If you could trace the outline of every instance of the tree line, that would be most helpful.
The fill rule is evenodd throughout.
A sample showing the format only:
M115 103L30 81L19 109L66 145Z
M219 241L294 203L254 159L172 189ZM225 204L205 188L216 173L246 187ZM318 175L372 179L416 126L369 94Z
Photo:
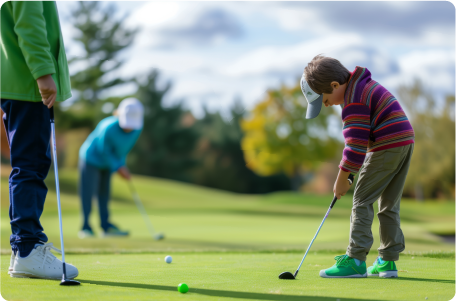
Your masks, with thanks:
M258 175L247 167L240 144L243 136L240 123L245 111L239 99L230 110L231 116L227 121L219 112L211 113L206 110L203 118L197 119L180 102L170 107L163 106L163 99L173 86L171 82L159 86L160 72L154 69L136 78L120 79L116 71L124 64L119 55L131 45L138 30L124 28L122 21L125 16L117 19L113 17L118 12L113 4L103 9L101 2L78 2L76 8L72 11L71 22L78 34L74 39L85 50L83 55L69 59L70 69L85 66L71 76L72 87L75 92L75 99L68 105L59 106L56 126L60 131L67 146L61 157L68 167L76 167L78 154L73 150L81 145L88 133L95 128L99 121L112 114L112 110L126 97L137 97L145 106L144 126L141 136L127 158L127 165L133 173L187 182L240 193L265 193L273 191L290 189L290 181L284 173L267 176ZM130 95L103 97L110 88L132 82L138 89Z
M225 118L219 113L205 110L203 118L196 118L183 106L182 101L170 107L163 106L163 99L173 86L171 82L159 86L160 72L155 69L137 78L120 78L117 71L124 64L119 55L130 47L139 29L126 29L123 25L123 18L114 18L117 12L114 5L102 9L100 2L78 2L77 8L72 11L71 22L78 33L74 40L84 48L84 55L69 59L70 67L84 66L71 76L72 87L76 93L74 100L68 105L58 107L57 126L68 144L79 145L100 120L112 114L112 110L126 97L135 96L144 103L145 115L143 132L127 159L128 166L133 173L171 179L241 193L264 193L281 190L298 190L320 166L321 162L333 160L342 154L343 142L328 134L331 118L341 118L335 111L322 110L320 118L305 120L306 102L300 90L299 83L291 87L283 86L268 91L266 96L249 112L245 112L240 99L236 100L230 110L230 118ZM454 96L448 96L443 111L429 114L430 109L437 106L435 101L417 82L410 86L404 86L399 89L398 98L406 110L416 134L416 147L404 194L417 198L454 197L455 169L455 151ZM109 89L128 83L137 86L136 92L129 95L103 97ZM67 154L69 165L75 165L77 153ZM419 111L415 104L419 101L423 103ZM70 135L82 130L80 135Z

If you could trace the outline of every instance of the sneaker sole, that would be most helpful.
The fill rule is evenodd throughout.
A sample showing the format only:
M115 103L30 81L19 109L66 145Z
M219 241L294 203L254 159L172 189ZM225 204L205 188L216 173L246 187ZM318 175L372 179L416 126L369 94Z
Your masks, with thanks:
M367 273L363 274L359 274L344 276L329 276L324 273L324 271L321 271L320 273L320 277L325 278L367 278Z
M384 278L398 278L398 272L396 271L386 271L384 272L379 272L379 277Z
M63 278L61 277L56 277L58 278L50 277L45 277L37 275L27 272L23 272L19 271L15 272L11 271L10 273L9 271L10 277L15 278L35 278L53 280L60 280ZM73 277L68 277L68 279L73 279L77 277L78 275L78 274Z

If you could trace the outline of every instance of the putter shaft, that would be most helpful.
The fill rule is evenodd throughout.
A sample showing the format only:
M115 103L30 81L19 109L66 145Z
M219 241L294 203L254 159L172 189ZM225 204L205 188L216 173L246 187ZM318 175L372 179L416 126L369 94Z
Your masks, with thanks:
M56 190L58 209L59 221L60 237L62 256L62 262L63 272L61 285L66 283L70 285L79 285L80 283L74 280L67 280L65 261L64 241L63 238L62 220L60 196L59 181L58 171L57 158L55 131L54 109L55 108L51 107L50 112L51 134L51 141L53 152L53 160L55 176L56 186Z
M295 279L297 275L312 245L317 236L325 221L334 205L337 200L337 198L338 197L334 196L333 200L322 221L316 233L308 247L302 260L299 266L295 272L294 275Z
M151 236L155 239L156 232L143 205L139 198L139 196L136 191L131 181L129 181L129 186L133 196L134 201L143 218L146 225L149 231Z
M56 147L55 132L54 113L53 106L50 110L51 118L51 132L52 134L51 139L53 150L53 158L55 177L56 186L56 190L58 209L60 234L60 240L61 244L62 256L63 267L64 277L66 278L65 260L64 243L63 239L62 220L61 209L60 196L59 181L57 161L57 154Z

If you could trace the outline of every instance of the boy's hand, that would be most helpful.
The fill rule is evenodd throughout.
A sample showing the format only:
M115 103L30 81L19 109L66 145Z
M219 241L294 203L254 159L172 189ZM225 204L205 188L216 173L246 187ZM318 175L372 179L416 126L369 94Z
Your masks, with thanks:
M350 172L346 172L340 169L339 172L338 176L333 188L334 195L339 199L346 194L346 192L350 189L350 185L348 179Z
M57 90L56 85L51 75L45 75L37 79L37 82L38 86L42 99L43 104L47 106L49 109L54 105L56 98L57 94Z
M131 175L127 168L125 166L121 166L123 167L120 167L117 171L119 175L123 178L127 180L130 180L131 179Z

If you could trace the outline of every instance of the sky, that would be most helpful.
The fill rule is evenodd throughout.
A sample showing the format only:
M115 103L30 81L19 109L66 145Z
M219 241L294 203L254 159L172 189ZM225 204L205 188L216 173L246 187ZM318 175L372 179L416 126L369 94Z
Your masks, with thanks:
M125 78L144 75L154 68L160 70L162 82L171 81L173 85L165 100L167 106L180 101L198 117L203 115L203 107L226 114L236 98L241 99L247 110L263 99L267 90L277 88L282 84L293 86L298 83L304 68L315 55L322 54L336 58L351 71L357 66L367 67L371 72L373 78L394 94L398 86L410 84L416 79L420 79L425 89L442 101L445 95L455 94L455 6L449 2L322 2L171 2L137 2L122 1L111 3L119 8L118 18L128 13L124 21L125 27L141 29L131 47L120 55L127 61L117 75ZM75 31L68 16L75 2L59 2L58 7L68 57L83 55L83 50L73 39ZM125 95L134 91L133 85L115 87L106 94Z

